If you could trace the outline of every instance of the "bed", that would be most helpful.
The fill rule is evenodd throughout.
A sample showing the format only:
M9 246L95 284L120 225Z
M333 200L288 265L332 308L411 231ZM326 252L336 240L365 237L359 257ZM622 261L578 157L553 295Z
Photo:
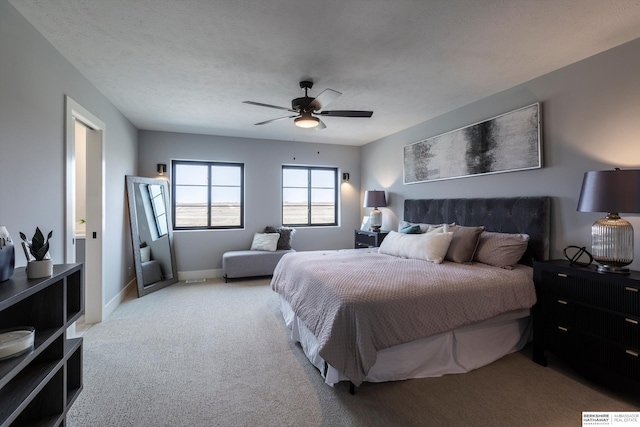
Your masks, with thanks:
M392 231L379 248L300 252L284 256L274 272L271 287L279 296L283 317L294 341L299 343L310 362L318 368L326 383L332 385L341 381L351 381L352 388L364 382L383 382L467 372L488 364L523 347L529 339L531 331L530 310L536 300L531 267L533 259L548 259L550 216L550 197L522 197L483 199L432 199L404 200L404 216L405 226L434 227L419 231L430 231L414 237ZM438 229L440 224L455 224L458 230L484 227L481 238L528 236L521 258L511 266L449 261L450 253L441 264L399 255L392 251L405 241L425 242L417 239L445 239L444 235L454 235L454 228ZM498 253L491 245L484 245L483 254ZM395 243L385 243L392 235Z

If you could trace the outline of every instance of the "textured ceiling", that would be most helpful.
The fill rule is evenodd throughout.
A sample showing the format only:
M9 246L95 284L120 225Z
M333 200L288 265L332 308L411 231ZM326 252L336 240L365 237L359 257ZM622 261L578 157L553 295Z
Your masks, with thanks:
M9 0L67 59L140 129L354 145L365 144L626 42L640 37L640 1L632 0L219 0ZM289 115L285 112L240 103L249 100L289 107L291 99L303 95L297 83L305 78L315 81L310 97L329 87L343 93L328 109L374 110L371 119L322 117L328 128L319 131L295 128L292 119L255 127L253 123Z

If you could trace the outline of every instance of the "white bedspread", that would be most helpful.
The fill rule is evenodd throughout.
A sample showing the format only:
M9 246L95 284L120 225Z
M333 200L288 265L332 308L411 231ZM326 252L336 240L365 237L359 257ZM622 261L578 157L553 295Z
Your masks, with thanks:
M520 266L510 271L478 263L472 266L447 262L440 264L379 254L376 250L354 250L299 252L285 255L276 268L271 284L272 288L287 300L296 314L317 338L322 358L347 376L355 385L359 385L375 362L377 351L484 320L509 311L532 307L536 301L531 267Z

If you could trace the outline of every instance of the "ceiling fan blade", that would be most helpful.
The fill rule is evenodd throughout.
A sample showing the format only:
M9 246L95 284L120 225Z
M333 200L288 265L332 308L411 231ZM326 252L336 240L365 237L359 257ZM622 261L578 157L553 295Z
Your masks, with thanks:
M373 112L371 111L344 110L335 110L331 111L322 111L315 114L320 115L338 117L357 117L368 118L372 116Z
M319 119L317 120L319 120L318 124L319 125L314 128L317 131L322 130L320 129L325 129L327 127L323 121Z
M296 112L298 111L289 108L283 107L267 104L257 102L249 101L243 101L243 103L248 104L265 107L271 108L288 111L292 112Z
M318 95L313 101L311 101L308 108L316 111L320 110L325 107L339 97L341 94L340 92L330 89L326 89Z
M289 116L272 119L254 124L255 125L262 125L277 121L287 119L298 117L298 116L293 115L295 116Z

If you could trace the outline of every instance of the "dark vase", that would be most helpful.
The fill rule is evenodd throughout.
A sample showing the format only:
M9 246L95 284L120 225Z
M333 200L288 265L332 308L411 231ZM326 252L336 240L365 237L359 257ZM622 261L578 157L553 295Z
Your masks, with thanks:
M0 282L7 280L11 277L14 271L15 261L15 254L14 247L13 243L10 242L0 246Z
M0 226L0 282L8 280L12 275L14 271L15 261L15 253L14 246L10 234L5 226Z

